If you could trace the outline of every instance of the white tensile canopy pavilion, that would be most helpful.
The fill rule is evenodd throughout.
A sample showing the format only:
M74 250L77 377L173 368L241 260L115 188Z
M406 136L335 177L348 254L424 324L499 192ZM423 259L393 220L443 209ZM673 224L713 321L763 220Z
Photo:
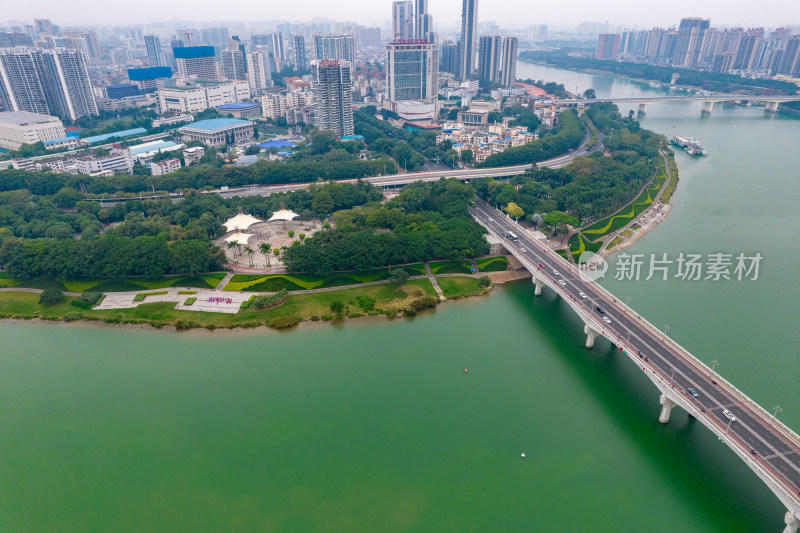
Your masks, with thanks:
M240 213L228 220L223 224L227 231L240 230L240 229L245 230L251 226L256 223L261 222L261 220L252 216L247 214Z
M253 236L252 234L242 233L237 231L225 238L225 243L230 243L235 241L241 245L246 246L249 238Z
M290 221L294 218L299 217L299 215L290 210L280 210L275 212L272 217L268 220L269 222L276 221Z

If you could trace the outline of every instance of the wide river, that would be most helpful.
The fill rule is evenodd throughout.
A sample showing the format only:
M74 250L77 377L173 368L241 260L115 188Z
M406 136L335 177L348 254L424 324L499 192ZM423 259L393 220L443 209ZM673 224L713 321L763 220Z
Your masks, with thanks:
M552 292L535 299L531 285L523 282L500 289L488 297L447 305L411 320L349 322L343 327L324 325L281 334L269 332L185 333L79 325L0 322L0 532L413 531L772 532L781 530L784 509L760 481L709 431L676 408L668 425L658 424L658 393L639 370L604 341L586 351L580 321ZM628 254L731 253L763 254L758 281L616 281L614 264L605 285L684 345L768 409L781 404L780 419L800 430L800 403L797 319L798 279L792 265L800 264L798 174L800 121L780 116L766 119L762 109L715 109L711 117L700 118L700 103L651 104L642 125L669 136L678 133L699 138L711 156L697 160L678 152L681 181L670 217L629 250ZM599 96L652 94L649 85L520 63L518 77L563 82L569 90L595 88Z

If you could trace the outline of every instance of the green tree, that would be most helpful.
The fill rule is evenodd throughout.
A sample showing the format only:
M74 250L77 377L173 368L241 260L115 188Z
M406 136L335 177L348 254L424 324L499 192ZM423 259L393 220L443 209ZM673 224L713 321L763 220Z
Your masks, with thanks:
M336 300L330 302L329 306L330 310L338 316L342 314L345 308L345 303L341 300Z
M239 245L238 241L233 240L235 241L232 241L228 242L227 247L230 251L231 248L233 250L234 260L236 260L238 247Z
M44 290L41 294L39 300L39 304L50 305L54 305L59 303L63 301L64 297L63 293L59 290L51 287Z
M253 256L255 252L250 246L245 246L244 251L248 256L249 260L249 263L252 268L253 265Z
M596 99L596 94L594 88L590 88L583 92L583 97L587 99Z
M391 282L399 286L403 285L407 282L409 278L409 274L405 269L399 268L400 269L395 269L391 271L389 278Z
M334 208L334 202L330 193L326 189L322 189L314 195L312 203L312 211L321 218L328 216Z
M266 260L266 266L269 267L271 266L270 261L270 256L271 246L269 243L263 242L259 244L259 251L265 256Z
M464 163L471 164L474 160L474 154L472 150L470 149L465 149L461 151L461 159Z

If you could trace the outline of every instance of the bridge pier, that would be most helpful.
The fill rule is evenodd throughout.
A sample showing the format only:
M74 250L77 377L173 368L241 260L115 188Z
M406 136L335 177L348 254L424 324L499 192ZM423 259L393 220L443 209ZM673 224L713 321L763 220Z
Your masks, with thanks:
M796 533L800 527L800 521L791 511L787 511L784 519L786 526L782 533Z
M779 102L775 101L776 102L766 102L766 112L769 113L776 113L778 112Z
M535 293L534 291L535 296L540 296L542 292L542 288L544 284L542 280L538 278L534 275L532 278L532 281L535 285Z
M638 107L638 114L642 115L646 114L647 107L647 103L640 103Z
M663 406L659 417L659 422L663 424L668 423L671 413L672 408L677 404L668 398L663 392L660 398L660 402Z
M704 114L711 114L714 106L714 102L712 101L707 101L703 103L703 105L701 113Z
M585 325L584 331L587 336L585 347L588 348L592 348L594 344L596 337L601 334L595 330L588 325Z

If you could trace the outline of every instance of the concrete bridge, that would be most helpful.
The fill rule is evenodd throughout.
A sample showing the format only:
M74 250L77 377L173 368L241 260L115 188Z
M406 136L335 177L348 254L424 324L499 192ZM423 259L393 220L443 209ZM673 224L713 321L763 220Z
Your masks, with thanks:
M686 94L684 95L668 95L647 97L578 99L571 99L559 100L558 103L570 105L589 104L596 102L610 102L618 104L638 104L638 111L641 115L646 113L647 105L652 103L676 101L699 101L703 102L702 114L711 114L715 103L731 101L744 101L765 103L766 111L772 113L777 112L780 103L787 102L800 101L800 94L789 96L762 96L734 94L693 95Z
M709 429L743 461L769 488L786 507L784 533L796 533L800 525L800 437L776 418L651 324L545 245L529 237L526 231L501 212L480 200L471 211L474 218L499 238L504 239L506 247L531 273L536 295L540 295L544 287L554 291L574 310L585 324L586 347L591 348L598 336L605 337L641 369L658 390L661 407L659 422L667 424L673 408L679 406ZM509 238L509 231L517 237Z

